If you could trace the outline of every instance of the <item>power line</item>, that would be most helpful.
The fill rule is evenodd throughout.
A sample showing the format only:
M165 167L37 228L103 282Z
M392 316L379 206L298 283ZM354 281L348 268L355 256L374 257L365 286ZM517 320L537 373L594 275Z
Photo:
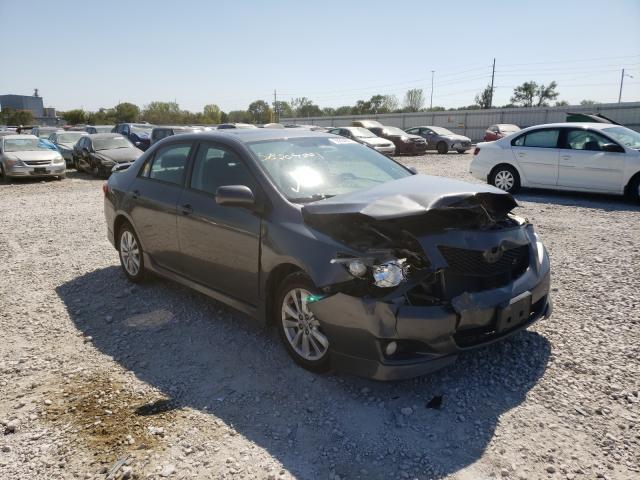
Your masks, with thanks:
M598 57L579 59L562 60L554 61L533 62L525 63L520 63L504 64L501 66L514 66L537 65L547 64L564 63L575 63L588 62L600 60L610 60L628 58L636 58L640 57L640 53L635 55L617 56Z

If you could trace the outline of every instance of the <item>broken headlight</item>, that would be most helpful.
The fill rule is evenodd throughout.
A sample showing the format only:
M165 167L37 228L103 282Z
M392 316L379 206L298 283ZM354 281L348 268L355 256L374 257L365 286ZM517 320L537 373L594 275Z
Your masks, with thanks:
M384 288L388 288L397 286L406 279L406 271L408 267L405 263L407 259L398 259L379 265L375 265L372 270L373 274L374 284L379 287Z
M399 259L393 258L382 261L377 261L371 258L338 258L331 260L331 263L339 263L343 265L352 276L362 279L366 278L369 272L371 272L371 278L374 285L381 288L389 288L397 286L402 282L406 280L409 266L406 262L406 258Z

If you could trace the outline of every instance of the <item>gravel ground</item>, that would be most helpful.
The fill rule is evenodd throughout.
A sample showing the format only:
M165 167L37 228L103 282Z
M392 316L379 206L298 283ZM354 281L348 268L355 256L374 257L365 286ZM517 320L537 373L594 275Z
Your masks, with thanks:
M198 294L159 278L134 288L120 271L117 255L107 241L102 210L101 181L71 171L66 181L29 181L0 186L0 479L76 478L415 479L445 478L470 480L489 478L548 479L640 479L640 324L640 248L640 207L617 198L533 191L518 194L519 213L534 222L552 257L554 316L502 343L463 355L455 366L422 378L402 382L379 383L342 374L313 375L293 365L274 331L261 331L246 317ZM453 154L400 159L423 172L471 180L467 172L471 155Z

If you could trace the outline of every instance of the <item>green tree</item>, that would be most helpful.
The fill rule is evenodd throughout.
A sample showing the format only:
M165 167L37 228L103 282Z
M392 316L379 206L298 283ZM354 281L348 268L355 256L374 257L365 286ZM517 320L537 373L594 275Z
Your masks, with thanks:
M569 106L569 102L565 100L560 100L562 101L556 101L555 104L556 107Z
M335 109L335 115L338 116L345 115L349 115L353 114L353 110L351 106L342 106Z
M490 85L487 85L483 91L475 96L475 104L481 108L486 109L491 108L492 100L492 89Z
M2 111L2 115L4 118L7 125L31 125L34 119L31 111L27 110L15 110L8 108L4 108Z
M309 99L306 97L299 97L292 100L291 107L294 112L296 117L302 117L321 116L322 112L320 108L316 105Z
M114 119L116 123L125 122L134 122L138 121L140 114L140 110L138 106L134 104L128 102L124 102L117 105L114 110Z
M410 112L418 112L423 108L424 104L424 95L422 89L411 89L406 92L404 99L404 107L405 111Z
M352 108L352 113L355 115L364 115L374 113L372 105L370 101L362 100L358 100Z
M203 110L203 114L206 119L206 123L212 123L217 124L221 123L221 115L222 113L219 107L215 104L209 104L204 106Z
M591 106L599 104L601 102L599 102L592 100L585 99L580 102L580 105L587 106Z
M548 86L543 84L539 85L533 81L525 82L521 85L515 88L511 100L512 103L523 107L542 106L548 106L548 101L555 100L560 94L556 91L557 83L553 80Z
M322 109L322 114L325 116L334 116L336 111L334 108L330 107L326 107Z
M276 101L272 107L278 121L281 117L288 118L294 116L294 114L290 104L285 101Z
M154 101L145 106L145 108L142 112L142 118L149 123L158 124L179 124L183 122L183 113L176 102L166 102Z
M255 123L264 124L272 121L272 112L270 107L265 101L261 100L256 100L250 104L247 110L254 124Z
M234 123L251 123L252 119L251 115L248 111L240 110L235 111L230 111L227 116L227 122Z
M81 109L74 109L66 112L62 113L62 118L69 124L73 125L82 124L86 122L86 118L87 116L85 111Z

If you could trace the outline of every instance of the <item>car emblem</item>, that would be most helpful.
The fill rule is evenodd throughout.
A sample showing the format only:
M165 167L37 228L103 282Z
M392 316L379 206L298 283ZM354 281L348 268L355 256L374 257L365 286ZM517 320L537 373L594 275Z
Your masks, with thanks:
M492 248L484 251L483 253L483 257L486 261L488 263L492 264L497 262L501 259L503 255L503 251L501 247L494 247Z

